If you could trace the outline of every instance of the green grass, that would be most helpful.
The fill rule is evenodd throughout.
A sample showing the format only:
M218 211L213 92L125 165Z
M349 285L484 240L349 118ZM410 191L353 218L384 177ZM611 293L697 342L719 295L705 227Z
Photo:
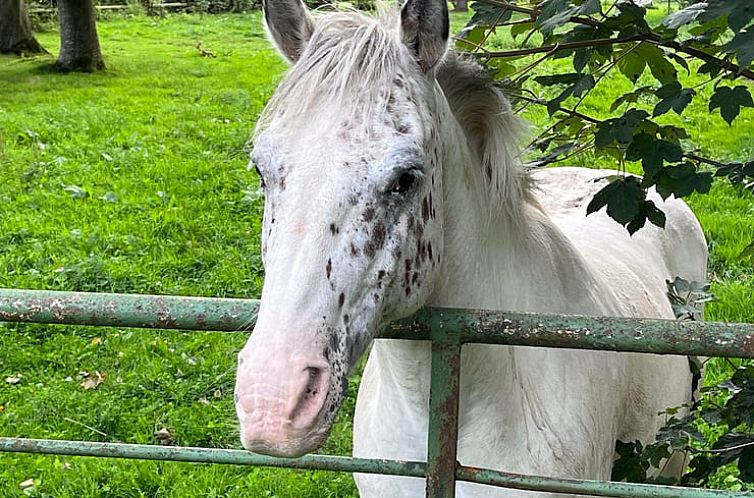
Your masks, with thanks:
M258 14L223 16L175 15L164 18L112 17L98 24L108 71L98 74L54 74L46 69L53 58L28 60L0 57L0 287L247 297L258 297L263 279L258 245L261 210L256 177L247 171L246 143L255 121L286 67L265 41ZM245 342L244 334L187 333L0 324L0 435L156 443L154 432L167 427L178 444L238 448L232 397L235 355ZM356 497L351 476L322 472L295 472L237 467L0 454L0 496L26 497L18 484L32 477L37 482L32 495L56 497ZM752 265L737 259L754 234L752 199L721 183L712 194L691 199L711 244L714 291L721 298L709 307L708 318L754 322ZM699 105L690 117L701 149L715 157L740 158L752 156L751 111L731 129ZM350 453L351 396L324 451L345 454ZM101 372L107 379L96 389L83 389L81 372ZM57 32L45 32L39 38L51 52L57 53ZM218 57L202 58L196 47L198 41ZM541 127L547 117L532 111L527 116ZM584 163L606 165L605 159L585 158ZM19 384L6 383L4 378L22 374ZM455 16L454 23L458 28L468 16ZM613 91L595 97L609 99Z

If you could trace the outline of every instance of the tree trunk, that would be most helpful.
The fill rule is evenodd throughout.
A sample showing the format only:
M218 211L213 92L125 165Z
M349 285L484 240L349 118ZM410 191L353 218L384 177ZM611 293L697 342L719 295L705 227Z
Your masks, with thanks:
M0 0L0 53L33 54L46 53L45 49L39 44L32 34L31 25L23 0Z
M92 0L57 0L60 26L61 49L55 66L62 71L72 71L91 72L104 69L105 65L101 54L96 27L95 11Z
M455 7L454 11L459 12L464 12L468 11L467 0L456 0L455 3Z

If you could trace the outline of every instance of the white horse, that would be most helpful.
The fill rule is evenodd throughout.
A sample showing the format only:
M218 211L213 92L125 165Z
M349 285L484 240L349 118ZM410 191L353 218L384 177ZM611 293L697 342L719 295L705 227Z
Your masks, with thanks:
M266 273L258 319L252 336L240 354L235 399L245 448L272 455L297 456L316 449L325 440L346 391L347 376L379 328L426 305L556 313L673 318L663 282L675 276L701 281L705 278L706 244L697 220L682 201L653 198L667 214L667 228L646 227L632 238L603 212L586 218L585 206L610 172L575 168L548 169L528 175L517 160L517 135L521 128L507 101L476 64L447 51L449 25L446 0L409 0L399 15L370 18L352 12L311 16L299 0L268 0L264 10L269 35L293 65L263 114L252 158L266 189L262 250ZM691 374L685 357L467 344L463 349L458 452L460 463L514 472L573 478L609 479L616 439L650 441L663 421L658 412L690 400ZM430 344L403 340L375 340L364 373L354 418L354 454L361 457L423 460L426 456ZM418 498L424 496L423 479L356 475L362 498ZM458 483L458 497L531 496L495 488Z

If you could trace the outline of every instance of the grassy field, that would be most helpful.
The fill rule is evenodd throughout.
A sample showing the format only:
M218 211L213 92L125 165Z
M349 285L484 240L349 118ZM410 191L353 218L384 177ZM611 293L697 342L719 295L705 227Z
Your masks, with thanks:
M98 26L109 71L90 75L59 75L47 71L51 58L21 61L3 56L0 61L0 287L221 296L258 297L263 274L258 250L261 204L255 176L247 171L246 144L256 118L286 67L265 41L258 14L223 16L176 15L164 18L121 17L104 20ZM156 443L155 431L167 430L176 444L238 448L232 397L236 353L246 340L246 335L0 325L0 435ZM321 472L293 472L235 467L0 454L0 496L93 497L356 497L351 476ZM754 270L737 256L754 238L754 200L721 183L710 195L690 200L710 239L713 289L720 299L708 307L710 319L754 322ZM687 119L703 152L720 158L741 159L754 156L753 113L747 111L732 129L697 103ZM349 454L352 403L346 406L324 452ZM50 51L57 53L57 33L47 32L38 37ZM617 78L610 92L595 95L606 100L625 82ZM217 54L216 58L201 57L197 43ZM533 111L527 116L540 126L546 118ZM19 484L33 478L34 486L23 491Z

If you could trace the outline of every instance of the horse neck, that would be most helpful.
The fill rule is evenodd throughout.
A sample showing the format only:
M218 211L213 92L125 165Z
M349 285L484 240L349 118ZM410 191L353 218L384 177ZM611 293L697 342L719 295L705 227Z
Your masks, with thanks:
M520 205L492 207L485 188L474 181L470 171L484 171L480 160L471 150L463 130L447 108L440 110L440 117L445 125L441 128L446 135L442 139L446 146L443 160L444 236L444 248L443 263L430 304L438 306L469 307L499 309L528 308L527 289L531 279L531 269L552 263L535 242L542 232L552 228L541 210L527 198L515 199ZM502 167L518 167L512 164Z

